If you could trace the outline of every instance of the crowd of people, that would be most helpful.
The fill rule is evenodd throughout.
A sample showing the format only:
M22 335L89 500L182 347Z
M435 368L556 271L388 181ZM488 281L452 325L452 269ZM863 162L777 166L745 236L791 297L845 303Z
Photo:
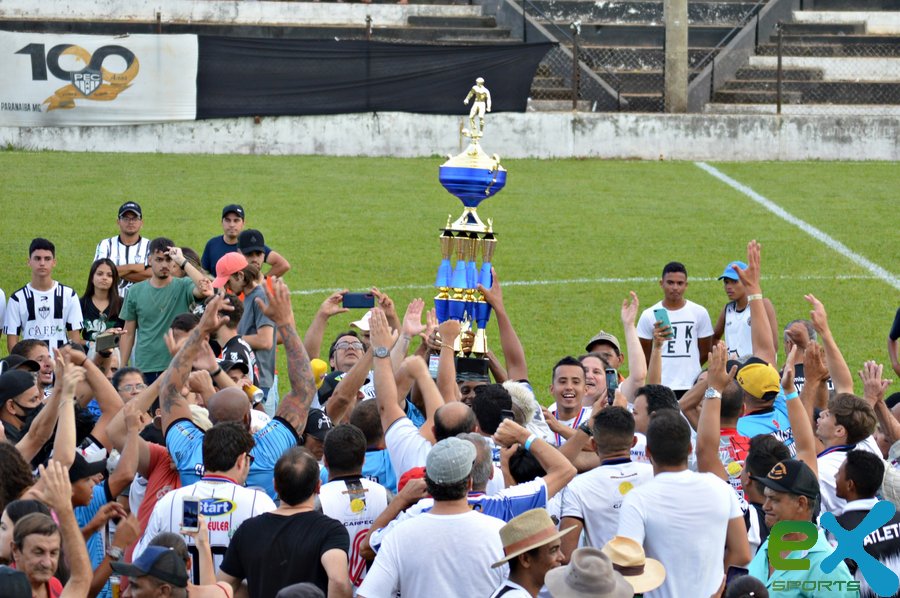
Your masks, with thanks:
M283 276L291 267L258 230L246 228L244 207L232 203L221 211L222 230L198 253L165 237L143 238L141 205L128 201L118 209L118 235L99 241L83 295L53 278L57 248L39 237L28 246L31 280L0 304L9 355L0 362L0 595L4 598L291 597L438 598L632 597L896 596L900 554L900 392L886 397L891 382L882 365L870 360L860 367L861 397L820 300L809 294L810 316L779 327L774 304L763 294L761 246L751 241L745 260L727 263L720 278L728 299L714 323L706 308L687 299L688 273L681 262L666 263L659 280L663 298L642 312L635 292L621 303L621 333L583 331L584 354L559 356L548 391L531 386L525 348L505 307L500 280L479 291L493 310L503 357L476 353L469 323L451 319L441 322L421 298L412 301L401 316L389 295L372 288L374 306L344 331L328 330L347 291L330 294L300 334ZM888 340L891 364L899 376L900 309ZM283 352L288 371L280 393L276 353ZM863 553L842 546L849 540L863 544ZM806 558L806 569L788 562Z

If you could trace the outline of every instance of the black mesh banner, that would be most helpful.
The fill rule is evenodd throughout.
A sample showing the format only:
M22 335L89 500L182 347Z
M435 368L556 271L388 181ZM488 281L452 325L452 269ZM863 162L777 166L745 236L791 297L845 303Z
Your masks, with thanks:
M378 111L398 111L422 113L468 114L462 101L478 76L483 77L493 96L492 111L524 111L537 65L553 43L459 46L415 45L360 41L318 41L200 36L197 87L197 118L327 114Z

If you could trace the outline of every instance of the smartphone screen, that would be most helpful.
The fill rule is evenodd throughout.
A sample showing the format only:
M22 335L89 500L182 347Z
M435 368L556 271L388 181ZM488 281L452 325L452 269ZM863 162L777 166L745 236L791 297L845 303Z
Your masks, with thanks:
M608 400L611 405L613 402L618 385L618 372L613 368L605 368L605 376L608 393Z
M429 356L429 373L432 379L436 379L438 375L439 363L440 358L439 355L433 354Z
M184 497L183 502L182 528L188 530L195 530L199 529L199 523L200 503L199 499L192 497Z

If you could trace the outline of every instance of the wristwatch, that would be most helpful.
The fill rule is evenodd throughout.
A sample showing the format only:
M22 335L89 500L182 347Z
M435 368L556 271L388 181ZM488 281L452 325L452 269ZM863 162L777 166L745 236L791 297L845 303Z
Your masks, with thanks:
M106 555L113 561L120 562L124 555L124 551L122 548L115 546L109 546L106 551Z
M589 420L584 422L578 426L578 429L585 433L586 435L591 436L592 436L592 432L591 427Z
M375 347L373 351L374 357L379 358L385 358L389 357L390 353L389 348L382 346L378 346L380 347Z
M721 399L722 395L719 391L711 387L709 387L706 391L703 397L705 399Z

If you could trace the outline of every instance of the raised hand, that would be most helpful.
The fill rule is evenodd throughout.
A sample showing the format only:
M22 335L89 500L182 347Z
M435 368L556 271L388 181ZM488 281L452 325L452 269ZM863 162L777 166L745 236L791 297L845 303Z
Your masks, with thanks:
M727 347L724 342L720 341L713 346L708 358L708 372L707 381L708 387L723 392L737 372L737 366L733 366L729 372L727 369L727 358L728 352Z
M629 291L630 298L623 299L621 310L621 321L626 328L634 326L639 308L639 301L635 291Z
M317 313L323 316L327 319L335 315L351 311L349 309L342 306L344 295L349 292L348 289L343 289L332 294L322 302Z
M382 292L376 287L372 287L371 292L375 297L378 305L385 313L389 318L392 317L396 318L396 311L394 303L390 296L386 293Z
M208 336L215 334L221 326L225 325L228 321L228 313L234 310L234 307L219 294L208 301L203 314L198 325L201 335Z
M408 306L403 319L401 332L406 337L411 338L420 334L426 330L426 326L422 322L422 314L424 307L424 301L420 298L415 298Z
M816 331L820 335L825 334L828 329L828 323L827 314L823 304L812 294L804 295L804 299L811 305L810 318Z
M864 398L873 408L878 402L883 400L886 390L892 382L892 380L882 378L883 370L883 365L870 360L865 363L859 373L864 385Z
M384 347L391 348L398 336L397 332L392 330L389 325L384 310L379 307L372 308L372 314L370 318L370 339L372 347Z
M278 325L284 325L288 324L293 325L294 321L294 316L291 302L290 293L287 286L281 278L275 277L272 281L273 293L267 290L268 304L260 298L256 298L256 303L266 316Z
M68 475L68 469L57 461L51 460L46 467L42 465L38 467L42 489L39 500L57 512L73 509L71 502L72 490Z
M761 246L755 239L748 243L747 250L747 260L748 268L745 270L736 265L733 266L739 277L741 282L745 287L748 294L761 294L760 278Z
M783 369L781 383L782 389L787 395L797 391L794 383L795 373L795 365L799 349L796 345L793 346L786 359Z
M481 292L484 297L484 299L494 310L501 310L504 308L501 284L494 268L491 268L492 282L490 289L487 289L480 284L477 285L477 290Z
M804 357L804 374L807 383L811 382L817 384L822 382L828 379L829 373L824 358L824 352L821 346L817 343L811 342L807 348Z

